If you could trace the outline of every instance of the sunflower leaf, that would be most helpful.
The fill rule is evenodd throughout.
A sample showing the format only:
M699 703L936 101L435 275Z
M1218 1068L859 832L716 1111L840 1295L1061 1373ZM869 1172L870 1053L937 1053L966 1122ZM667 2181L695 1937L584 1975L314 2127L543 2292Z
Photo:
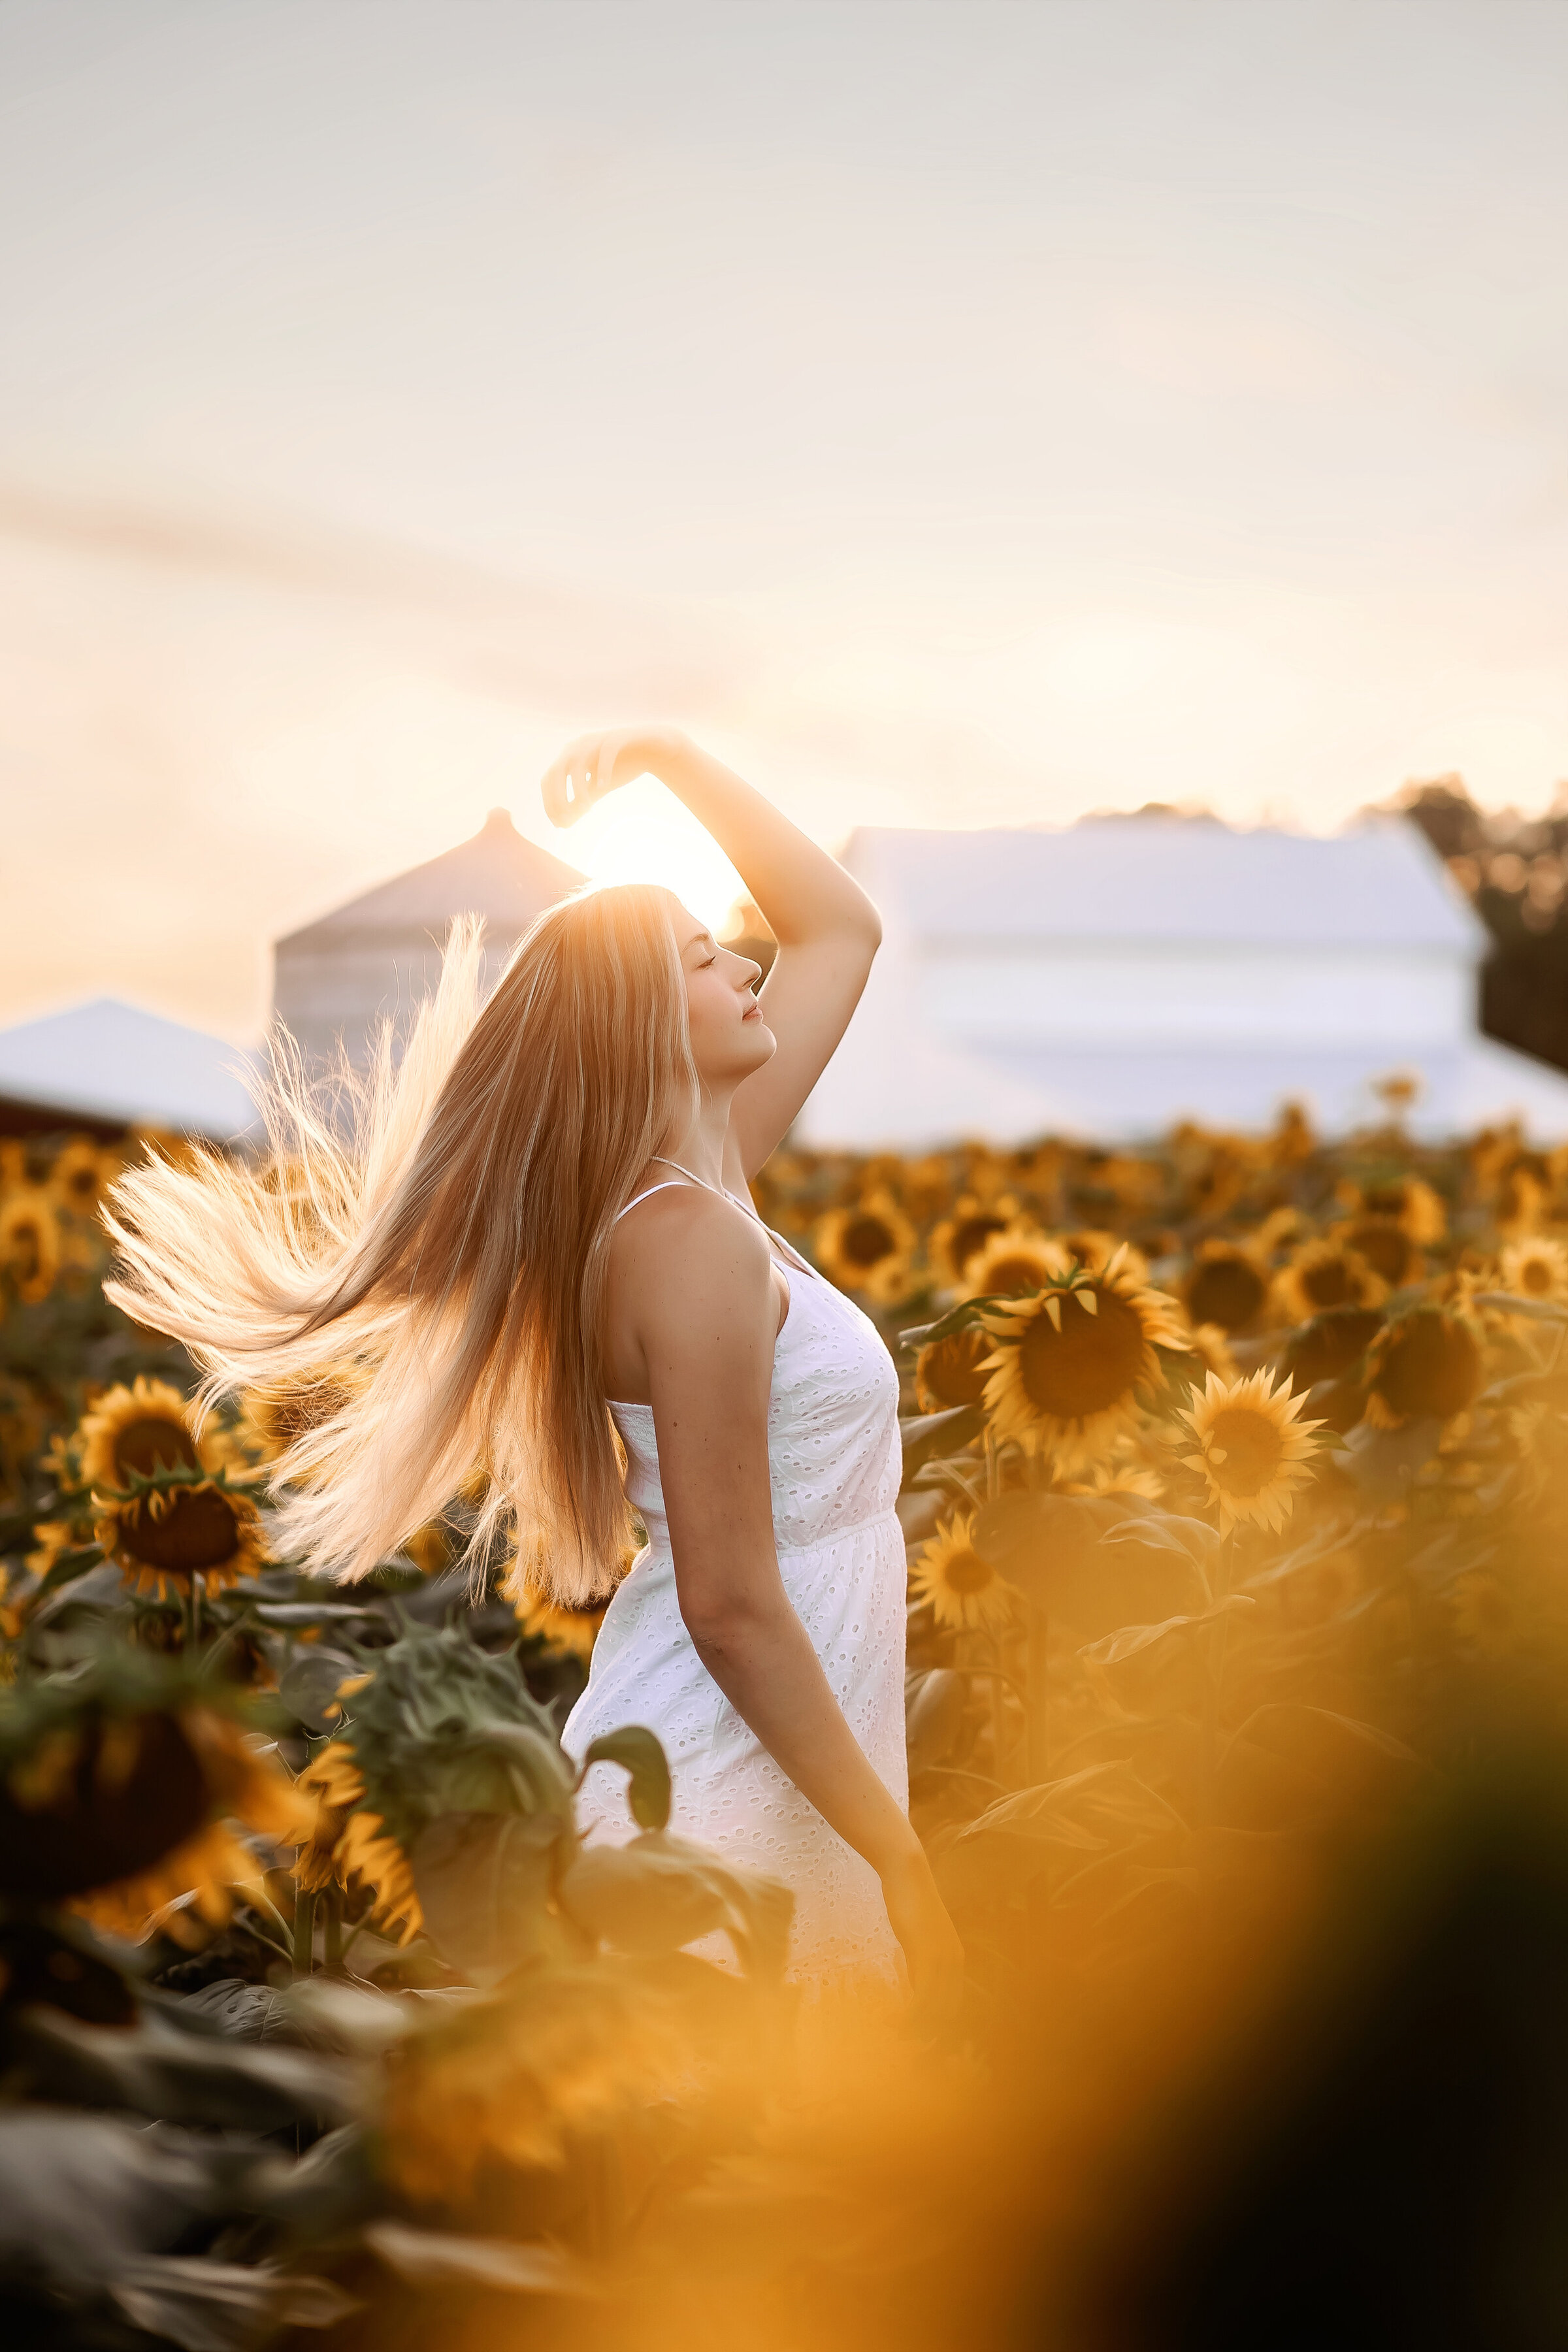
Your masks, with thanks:
M900 1423L903 1465L903 1483L907 1485L918 1470L939 1454L959 1452L979 1434L984 1424L984 1408L977 1404L962 1404L934 1414L905 1417Z
M1153 1624L1123 1627L1111 1635L1080 1649L1078 1654L1089 1664L1101 1668L1121 1664L1163 1643L1212 1622L1228 1614L1256 1607L1255 1598L1249 1594L1235 1593L1224 1596L1202 1612L1181 1613Z
M627 1725L595 1739L584 1755L578 1785L591 1765L601 1761L622 1765L628 1773L627 1800L634 1819L644 1831L663 1831L668 1825L671 1804L671 1780L665 1750L654 1733L641 1726Z
M994 1294L962 1300L932 1322L901 1330L898 1336L900 1348L913 1351L929 1343L952 1336L982 1321L986 1311L998 1308L1006 1309L1017 1306L1017 1300L1009 1294Z
M364 2306L330 2280L283 2273L269 2265L254 2266L213 2261L205 2257L153 2255L133 2258L110 2282L111 2301L133 2326L187 2352L246 2352L283 2327L328 2328Z
M560 1822L553 1815L477 1812L446 1814L426 1826L416 1842L409 1858L427 1933L444 1957L473 1983L493 1983L540 1948L550 1929L547 1907Z
M365 2242L397 2279L416 2288L482 2289L520 2294L584 2296L599 2292L588 2266L553 2246L430 2231L390 2219L372 2222L363 2232Z
M1473 1304L1479 1308L1560 1324L1568 1323L1568 1307L1551 1300L1522 1297L1510 1292L1487 1292L1475 1295Z
M15 2313L18 2294L44 2294L68 2310L96 2299L111 2278L136 2254L171 2251L234 2210L234 2153L213 2137L161 2126L153 2131L118 2116L65 2113L55 2107L18 2105L0 2115L0 2300Z
M8 2055L30 2095L79 2106L126 2110L181 2124L268 2132L314 2120L335 2124L347 2120L353 2109L348 2076L333 2061L291 2050L264 2050L181 2032L153 2016L135 2029L99 2028L41 2007L20 2010L7 2021Z
M1405 1493L1417 1474L1436 1453L1442 1435L1442 1423L1431 1417L1415 1420L1395 1430L1377 1429L1365 1423L1351 1432L1337 1456L1363 1493L1370 1498L1394 1502Z
M963 1676L952 1669L940 1667L905 1676L905 1717L909 1768L911 1775L945 1762L954 1751L962 1733L966 1699Z
M558 1898L571 1917L588 1934L620 1949L647 1956L676 1950L715 1930L726 1933L746 1973L771 1979L783 1969L795 1897L782 1883L759 1872L732 1869L712 1850L662 1830L651 1831L620 1846L592 1843L582 1848L561 1881Z

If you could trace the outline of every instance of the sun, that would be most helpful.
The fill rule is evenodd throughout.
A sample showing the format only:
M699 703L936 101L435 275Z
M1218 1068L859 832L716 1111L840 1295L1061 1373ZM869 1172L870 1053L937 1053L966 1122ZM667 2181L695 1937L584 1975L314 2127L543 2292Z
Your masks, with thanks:
M738 872L697 821L666 788L651 777L644 777L616 791L587 812L568 834L558 837L556 851L601 885L651 881L673 890L699 920L717 929L745 887Z

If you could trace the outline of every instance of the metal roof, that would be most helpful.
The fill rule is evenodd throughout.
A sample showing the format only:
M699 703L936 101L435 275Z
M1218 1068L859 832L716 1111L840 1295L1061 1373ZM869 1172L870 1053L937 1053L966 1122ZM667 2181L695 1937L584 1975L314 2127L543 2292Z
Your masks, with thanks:
M0 1032L0 1097L15 1105L59 1113L62 1126L76 1118L127 1125L153 1126L226 1142L259 1132L259 1123L242 1074L252 1058L225 1041L114 999L100 999Z
M440 940L455 915L479 913L498 934L517 934L546 907L582 885L586 877L518 833L507 810L492 809L479 833L454 848L354 898L275 942L279 950L316 950L342 944L363 945L378 940L399 940L429 935Z
M1372 820L1333 838L1316 838L1265 828L1237 832L1215 820L1151 815L1087 819L1066 830L915 830L860 828L851 835L843 861L883 909L920 940L1124 941L1316 947L1405 947L1479 955L1485 929L1418 829L1405 820Z

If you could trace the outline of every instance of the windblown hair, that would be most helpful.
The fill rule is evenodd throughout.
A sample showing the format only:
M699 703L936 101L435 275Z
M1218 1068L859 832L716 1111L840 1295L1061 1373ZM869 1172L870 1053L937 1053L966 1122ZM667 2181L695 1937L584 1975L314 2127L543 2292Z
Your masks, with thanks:
M531 924L486 1003L481 925L466 918L452 927L437 995L419 1010L400 1060L390 1024L382 1027L368 1079L340 1066L327 1087L312 1086L286 1031L273 1037L270 1080L258 1089L271 1149L258 1165L204 1151L183 1165L151 1160L119 1180L104 1219L120 1256L109 1296L138 1322L181 1340L203 1370L202 1406L243 1388L270 1400L288 1440L272 1475L282 1553L347 1581L363 1575L462 1494L478 1500L468 1559L476 1567L508 1533L527 1585L568 1606L602 1597L620 1573L630 1529L617 1444L604 1396L602 1320L610 1232L641 1171L689 1117L697 1096L673 895L648 885L588 890L551 907Z

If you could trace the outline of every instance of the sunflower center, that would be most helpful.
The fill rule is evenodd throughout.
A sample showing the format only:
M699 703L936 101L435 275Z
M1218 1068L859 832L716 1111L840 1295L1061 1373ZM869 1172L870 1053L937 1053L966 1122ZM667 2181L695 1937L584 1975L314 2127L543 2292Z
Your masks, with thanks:
M208 1808L209 1793L200 1763L176 1718L169 1715L149 1714L108 1723L100 1717L84 1727L73 1772L47 1802L31 1810L18 1802L12 1790L0 1788L0 1865L10 1891L57 1899L119 1880L146 1868L199 1828ZM113 1753L115 1769L103 1770L106 1747Z
M1441 1313L1420 1313L1393 1329L1373 1384L1389 1406L1402 1417L1449 1419L1468 1407L1479 1389L1481 1367L1479 1349L1468 1328Z
M1064 1421L1085 1420L1121 1403L1146 1371L1146 1347L1142 1324L1134 1307L1114 1291L1097 1287L1098 1312L1087 1311L1079 1292L1057 1292L1061 1318L1060 1332L1044 1309L1030 1320L1019 1342L1019 1377L1035 1412Z
M841 1253L849 1263L858 1267L871 1267L895 1252L897 1245L894 1235L882 1219L871 1213L863 1213L851 1219L845 1228L840 1242Z
M128 1422L115 1434L113 1442L116 1470L123 1476L132 1472L148 1477L159 1470L198 1467L196 1453L188 1433L177 1423L163 1416L148 1416Z
M970 1262L994 1234L1006 1230L1005 1221L998 1217L984 1214L974 1214L960 1220L954 1229L950 1245L950 1259L961 1276L965 1274Z
M1288 1364L1299 1389L1307 1389L1321 1381L1340 1378L1358 1363L1382 1325L1382 1317L1376 1309L1343 1307L1328 1310L1304 1326L1288 1356Z
M19 1223L11 1229L7 1257L19 1280L25 1283L36 1281L39 1276L42 1261L41 1229L36 1222Z
M1390 1286L1397 1286L1408 1277L1415 1253L1412 1243L1400 1226L1389 1219L1370 1218L1355 1225L1348 1236L1349 1244Z
M996 1570L970 1548L966 1546L949 1556L942 1565L942 1579L953 1592L962 1596L972 1595L984 1590L994 1580Z
M1206 1437L1205 1452L1223 1490L1238 1496L1248 1497L1259 1493L1276 1475L1284 1455L1284 1443L1278 1426L1267 1415L1238 1405L1223 1408L1215 1416Z
M953 1334L922 1350L917 1365L918 1384L937 1405L953 1406L981 1402L988 1376L979 1369L992 1352L994 1343L984 1332L973 1328Z
M1548 1292L1552 1286L1552 1269L1542 1258L1531 1258L1522 1267L1521 1283L1524 1292L1539 1295Z
M1324 1258L1302 1269L1301 1286L1313 1307L1318 1309L1357 1303L1360 1294L1360 1287L1352 1266L1343 1256L1337 1254Z
M1228 1332L1242 1329L1255 1318L1262 1306L1268 1286L1257 1268L1241 1256L1220 1256L1200 1263L1188 1285L1187 1302L1194 1324L1214 1323Z
M234 1556L237 1544L237 1518L229 1500L216 1488L178 1488L164 1497L166 1507L155 1517L145 1501L127 1508L121 1517L120 1539L125 1551L144 1566L174 1576L187 1576L225 1566Z

